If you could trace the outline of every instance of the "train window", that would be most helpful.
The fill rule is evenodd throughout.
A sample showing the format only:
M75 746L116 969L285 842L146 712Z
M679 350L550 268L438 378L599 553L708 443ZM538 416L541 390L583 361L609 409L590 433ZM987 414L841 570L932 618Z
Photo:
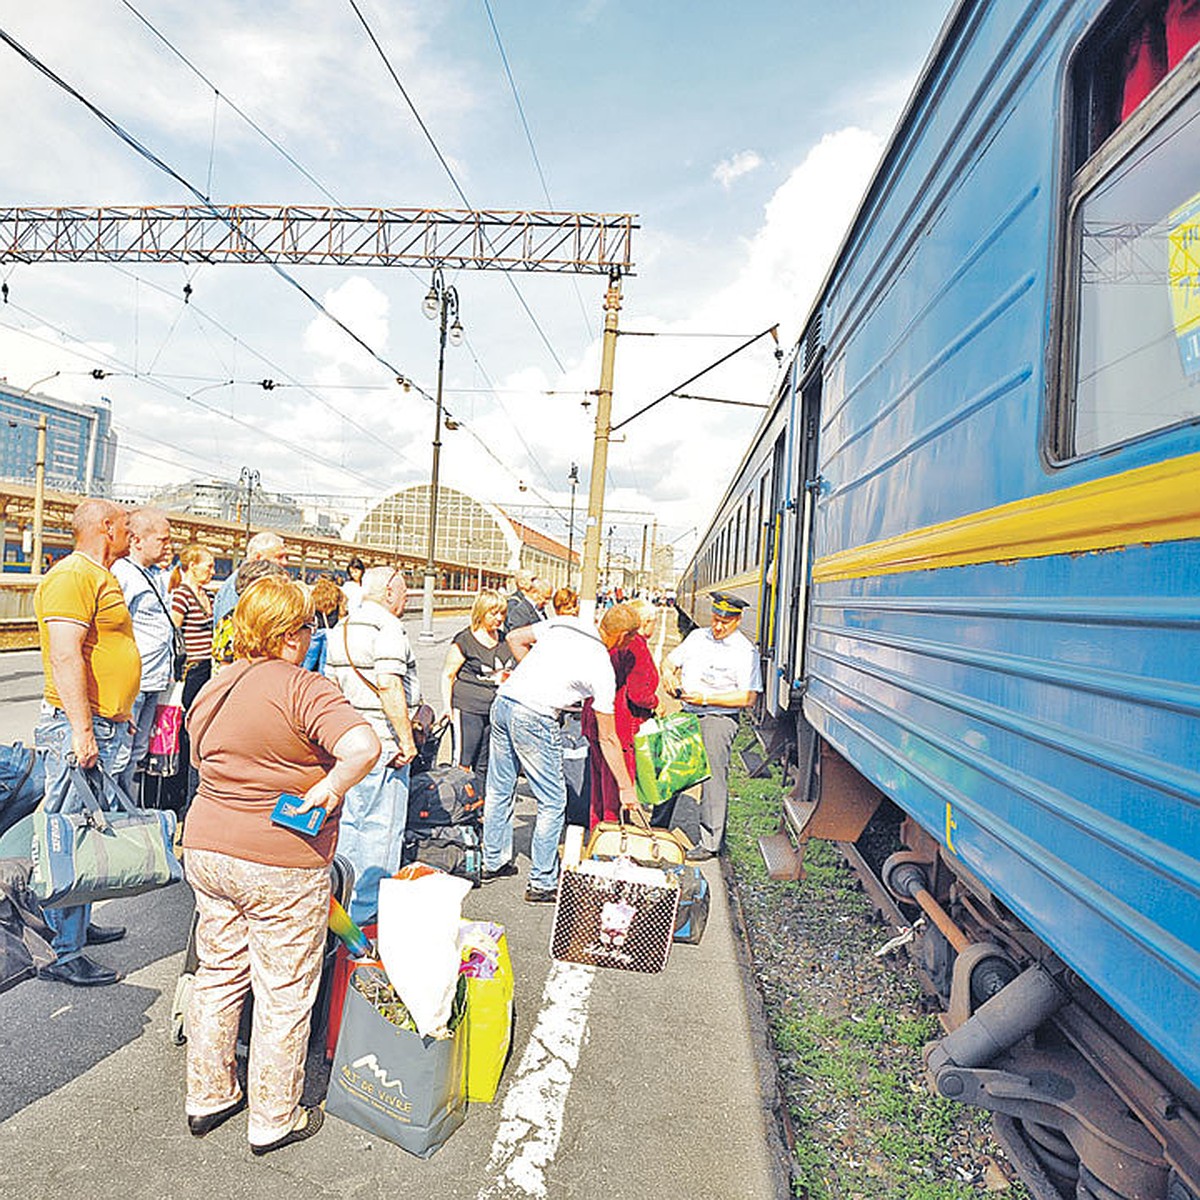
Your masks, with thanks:
M1075 68L1074 174L1070 202L1070 264L1073 281L1072 343L1066 348L1071 392L1058 429L1058 452L1064 457L1087 454L1200 416L1200 90L1196 87L1200 52L1191 53L1200 37L1200 0L1159 0L1150 4L1127 1L1113 9L1081 52Z

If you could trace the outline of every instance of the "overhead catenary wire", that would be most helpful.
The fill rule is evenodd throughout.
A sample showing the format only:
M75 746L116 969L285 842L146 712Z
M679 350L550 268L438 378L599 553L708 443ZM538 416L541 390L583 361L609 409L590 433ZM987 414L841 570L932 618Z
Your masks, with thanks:
M398 376L404 374L372 347L364 339L327 309L317 297L278 263L273 261L244 228L236 228L230 217L210 202L197 187L153 152L102 110L5 31L0 28L0 38L52 82L82 104L113 133L149 162L185 188L219 221L237 232L246 245L261 257L261 261L308 300L312 306L340 329L373 358ZM428 400L433 399L414 382L411 386Z
M356 15L389 74L393 80L447 175L464 206L473 211L470 203L455 174L408 93L385 51L356 1L348 0L349 5ZM560 371L566 373L566 368L526 300L511 273L505 271L504 276ZM495 247L490 235L485 232L483 236L494 253Z
M629 416L611 426L609 432L613 433L670 397L677 394L679 390L712 371L764 337L769 335L778 340L778 325L773 325L746 340L729 352L664 393Z
M125 7L173 54L182 62L233 111L272 146L299 172L333 203L337 204L338 200L321 182L288 152L286 148L270 135L213 82L128 0L121 0Z
M226 224L230 224L229 219L210 203L196 186L158 156L61 76L4 30L0 28L0 39L58 87L80 103L114 134L155 167L180 184L217 218ZM406 380L410 387L428 402L434 403L434 397L407 374L401 371L392 363L372 347L352 329L328 310L325 305L302 284L277 263L271 262L265 253L243 229L241 235L246 244L262 257L262 261L281 278L304 297L313 307L347 335L352 341L383 366L396 378ZM497 464L514 479L520 480L521 476L495 454L485 441L464 422L458 422ZM408 101L407 94L370 29L361 15L353 0L349 0L355 10L405 98ZM554 351L510 276L506 274L528 314L546 343L559 368L565 372L563 365ZM197 401L183 393L179 393L185 399L246 426L262 436L265 431L211 406ZM331 466L335 469L371 483L366 477L347 468L324 461L319 465ZM296 445L275 435L272 439L295 450ZM409 100L414 113L424 129L424 124ZM305 457L312 460L313 456L301 449ZM127 5L136 15L141 17L132 6ZM459 189L465 204L470 207L465 197ZM447 417L453 416L447 411Z
M261 438L266 438L315 464L356 479L375 489L379 487L378 481L359 472L319 455L311 449L199 399L196 394L185 392L150 376L144 378L129 364L112 355L104 354L37 314L14 304L9 304L14 310L40 322L57 333L88 348L86 354L74 351L83 358L117 364L123 373L146 381L161 390L228 421L250 430ZM46 341L6 322L0 323L40 341Z
M334 204L340 204L339 199L313 175L275 139L270 136L265 130L227 96L221 92L216 83L206 75L181 51L170 40L166 35L151 22L128 0L121 0L125 6L166 48L182 62L208 87L212 89L214 97L218 97L227 105L274 148L307 179L311 182ZM448 164L442 155L427 127L409 98L405 90L393 71L393 77L409 105L422 129L438 156L439 160L450 176L455 185L465 205L470 207ZM380 46L360 13L359 17L375 45L377 50L384 59L386 65L390 66ZM553 208L541 169L539 161L537 165L540 178L542 177L543 187L546 192L548 204ZM520 479L519 474L512 468L506 464L502 464L505 471L515 479ZM547 345L561 370L562 365L552 347ZM537 459L526 444L526 449L529 453L531 461L536 465ZM406 267L410 274L419 278L418 274L414 268ZM536 320L530 311L530 316L540 333L542 332ZM211 182L212 156L210 151L210 180ZM577 297L579 294L578 283L574 280ZM216 116L214 111L214 139ZM475 361L479 366L479 358L475 355ZM522 109L521 116L524 123L524 114ZM589 324L588 330L590 336L591 330ZM585 311L585 325L586 323L586 309ZM507 71L507 60L505 64ZM520 102L518 97L518 107Z
M489 0L482 0L491 27L519 117L548 208L553 211L555 207L536 147L525 111L491 5ZM595 336L592 322L590 318L577 280L572 279L572 284L580 309L586 332L589 339Z

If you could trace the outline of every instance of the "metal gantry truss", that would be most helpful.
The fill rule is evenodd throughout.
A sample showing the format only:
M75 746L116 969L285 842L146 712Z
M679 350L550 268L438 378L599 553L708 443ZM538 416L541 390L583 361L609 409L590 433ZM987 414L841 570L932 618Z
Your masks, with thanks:
M637 227L634 215L529 211L381 208L292 205L33 207L0 208L0 263L66 262L287 263L314 265L442 267L625 276L633 273L632 234Z

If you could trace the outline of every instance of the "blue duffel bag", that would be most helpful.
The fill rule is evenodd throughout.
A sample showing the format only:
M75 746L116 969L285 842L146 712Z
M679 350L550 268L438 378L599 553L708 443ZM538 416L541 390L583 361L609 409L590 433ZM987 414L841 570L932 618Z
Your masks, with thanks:
M680 885L680 895L676 916L673 941L698 945L703 935L709 914L710 900L709 885L700 868L687 864L663 868L668 872L677 875Z
M17 742L11 745L0 745L0 836L34 812L44 796L45 768L41 752Z

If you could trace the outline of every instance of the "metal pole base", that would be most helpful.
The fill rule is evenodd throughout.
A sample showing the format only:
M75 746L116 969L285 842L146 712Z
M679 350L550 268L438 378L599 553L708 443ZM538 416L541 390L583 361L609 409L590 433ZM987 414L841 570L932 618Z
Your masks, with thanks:
M418 640L423 643L428 643L435 640L433 625L434 601L434 587L436 576L435 572L426 571L423 582L422 609L422 625Z

